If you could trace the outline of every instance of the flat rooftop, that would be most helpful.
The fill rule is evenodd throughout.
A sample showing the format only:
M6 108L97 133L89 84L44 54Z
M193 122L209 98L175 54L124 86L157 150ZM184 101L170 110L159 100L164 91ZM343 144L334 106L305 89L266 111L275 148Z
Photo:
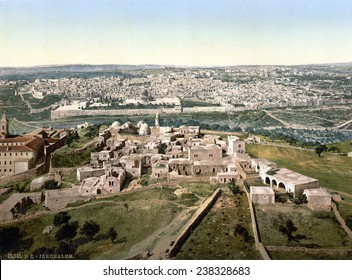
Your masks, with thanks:
M326 190L319 188L317 189L305 189L304 192L307 196L330 196L330 195Z
M250 189L250 193L253 194L261 194L274 195L274 192L272 188L271 187L255 186L251 186Z
M295 172L285 168L280 168L275 175L272 175L273 178L277 180L292 184L297 185L315 182L318 181L317 179L306 176Z

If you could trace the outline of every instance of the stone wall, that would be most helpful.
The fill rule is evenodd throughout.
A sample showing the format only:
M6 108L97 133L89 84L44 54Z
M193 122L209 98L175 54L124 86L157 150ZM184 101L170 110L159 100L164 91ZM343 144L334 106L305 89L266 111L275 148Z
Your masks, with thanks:
M250 199L250 197L249 193L242 183L243 188L247 196L248 201L249 205L250 214L252 222L252 226L255 242L256 248L260 253L263 259L265 260L269 260L271 259L266 250L266 249L262 243L261 244L260 237L258 231L256 217L254 211L253 205Z
M154 109L124 109L102 110L57 110L51 111L51 119L55 119L71 117L78 116L86 116L115 115L154 115L157 113L171 114L176 112L176 108L158 108Z
M18 174L6 177L0 179L0 186L6 185L8 184L15 183L21 181L27 180L34 176L39 176L45 173L46 171L46 164L44 163L37 167L29 170Z
M171 248L169 254L169 258L173 258L179 251L186 240L187 240L191 233L191 231L195 229L202 219L206 214L206 213L214 204L220 195L222 191L219 187L214 192L211 197L208 198L201 206L196 212L190 221L189 221L180 235L176 240L174 244Z
M59 172L63 175L67 175L76 174L77 170L77 168L76 167L66 168L53 168L51 167L49 171L49 173L53 173L53 174L57 172Z
M186 113L209 112L226 112L226 108L218 106L212 107L187 107L180 110L180 106L176 106L172 108L166 108L144 109L122 109L100 110L78 110L80 109L72 110L55 110L51 111L51 119L55 119L71 117L78 116L88 116L111 115L154 115L157 113L169 114L180 113Z
M211 106L207 107L183 107L182 112L184 113L188 113L205 112L226 112L226 108L225 107L217 106Z

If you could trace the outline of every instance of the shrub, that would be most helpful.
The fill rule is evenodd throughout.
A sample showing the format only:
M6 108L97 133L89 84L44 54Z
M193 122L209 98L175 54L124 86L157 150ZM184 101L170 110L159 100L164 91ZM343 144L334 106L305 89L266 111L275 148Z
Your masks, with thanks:
M66 223L62 225L55 235L55 238L59 241L66 239L67 240L74 238L76 236L78 227L78 222L75 221L75 222Z
M71 218L71 216L66 212L61 212L57 213L54 217L54 221L53 222L55 226L59 226L63 224L68 223Z

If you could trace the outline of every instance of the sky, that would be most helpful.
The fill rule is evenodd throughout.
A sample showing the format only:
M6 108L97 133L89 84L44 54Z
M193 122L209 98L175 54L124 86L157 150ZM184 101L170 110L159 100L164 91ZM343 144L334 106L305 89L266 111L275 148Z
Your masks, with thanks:
M281 65L352 62L352 1L346 0L160 0L0 0L0 67L75 64L154 64L188 66L270 65Z

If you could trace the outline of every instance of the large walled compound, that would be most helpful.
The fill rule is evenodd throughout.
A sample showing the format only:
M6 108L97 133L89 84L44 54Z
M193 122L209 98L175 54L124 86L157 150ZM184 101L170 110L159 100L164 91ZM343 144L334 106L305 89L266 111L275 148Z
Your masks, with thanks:
M5 112L0 120L0 179L1 179L23 173L35 168L37 165L45 162L45 157L56 149L64 145L65 139L69 132L65 130L55 130L50 127L48 128L40 128L36 129L31 132L24 135L10 135L9 130L9 122L5 114Z

